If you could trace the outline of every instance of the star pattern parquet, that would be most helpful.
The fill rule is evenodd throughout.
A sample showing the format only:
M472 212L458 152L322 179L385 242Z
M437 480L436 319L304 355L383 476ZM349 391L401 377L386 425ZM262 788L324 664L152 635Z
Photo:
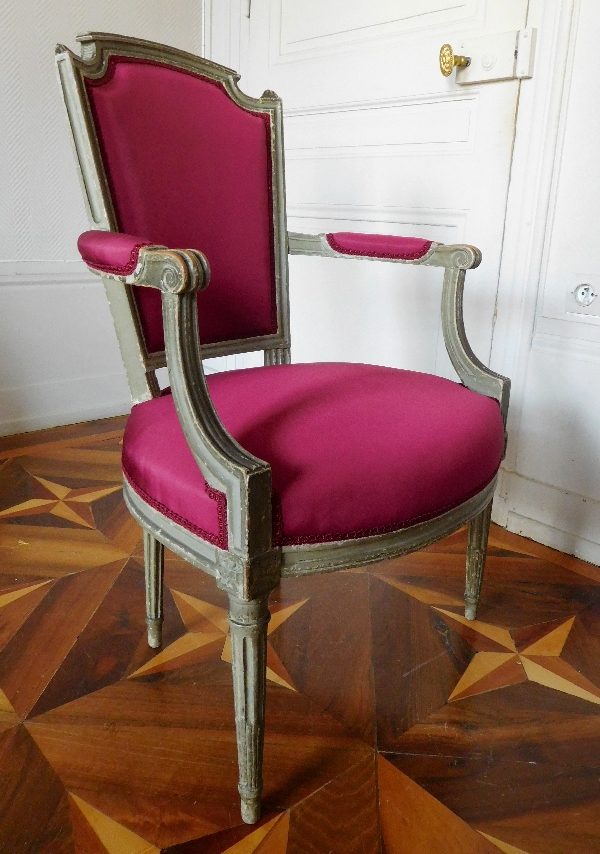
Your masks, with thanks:
M164 643L158 651L146 646L141 535L122 503L119 447L125 419L109 419L0 440L0 852L8 854L414 854L600 854L600 570L493 527L482 603L475 623L462 618L465 536L463 531L422 552L362 570L285 580L273 594L269 632L264 818L252 828L240 822L226 598L209 577L167 554Z

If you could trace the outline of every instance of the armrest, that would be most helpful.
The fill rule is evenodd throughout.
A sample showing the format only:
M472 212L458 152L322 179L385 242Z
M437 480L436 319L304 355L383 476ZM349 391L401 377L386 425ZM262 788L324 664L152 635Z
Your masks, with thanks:
M219 561L218 578L220 586L239 598L254 598L272 588L277 581L279 564L271 544L271 470L268 464L247 452L225 429L213 405L204 377L198 328L197 293L208 285L210 277L209 265L204 255L196 250L169 249L131 235L93 231L84 233L78 241L80 251L90 270L105 278L116 279L128 285L152 287L161 290L166 357L172 393L180 423L195 460L209 485L226 493L228 509L229 554Z
M210 272L208 263L204 255L196 250L179 250L157 245L146 239L126 234L96 230L83 232L78 241L78 248L82 258L92 272L105 278L117 280L125 284L156 288L166 293L182 293L202 290L209 284Z
M442 323L445 345L451 361L461 381L467 388L498 400L505 424L507 417L511 380L495 373L476 358L469 344L464 327L463 312L463 295L466 270L477 267L481 261L481 253L474 247L467 245L446 245L422 239L391 236L342 232L312 235L293 233L288 233L288 248L290 254L309 255L340 258L357 258L444 267L445 271L442 298Z
M108 232L99 230L90 230L80 235L77 245L83 260L94 272L111 274L117 276L127 276L134 272L138 263L140 249L147 246L151 246L153 242L143 238L121 233Z
M446 245L420 238L402 237L387 235L352 233L345 232L311 235L289 232L288 237L289 254L314 255L339 258L361 258L367 260L382 260L400 263L421 264L430 266L453 267L460 269L470 269L478 266L481 260L481 254L476 248L465 245Z

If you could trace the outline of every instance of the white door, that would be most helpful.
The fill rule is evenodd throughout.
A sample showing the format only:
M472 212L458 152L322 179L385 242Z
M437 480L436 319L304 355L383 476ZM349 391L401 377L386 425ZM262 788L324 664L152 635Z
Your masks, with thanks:
M519 86L516 79L470 86L457 85L454 74L447 80L438 69L439 47L448 41L457 51L462 40L525 28L528 0L251 0L248 49L242 64L241 88L255 96L270 88L284 99L288 224L290 231L363 231L426 237L447 243L468 242L483 251L483 265L467 276L466 315L467 331L478 357L489 360ZM292 355L294 361L337 360L374 362L454 376L442 344L439 317L441 271L366 262L294 257L290 261L292 316Z

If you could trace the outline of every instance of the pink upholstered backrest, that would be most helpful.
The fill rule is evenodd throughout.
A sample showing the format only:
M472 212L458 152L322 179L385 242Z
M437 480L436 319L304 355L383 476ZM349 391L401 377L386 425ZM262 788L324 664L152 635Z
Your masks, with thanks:
M119 230L174 248L195 248L205 253L211 268L211 284L199 297L200 336L203 344L267 335L277 331L271 178L271 132L269 115L247 111L231 100L222 83L168 65L142 59L112 56L105 76L99 80L85 80ZM160 294L152 289L134 288L148 352L164 349Z

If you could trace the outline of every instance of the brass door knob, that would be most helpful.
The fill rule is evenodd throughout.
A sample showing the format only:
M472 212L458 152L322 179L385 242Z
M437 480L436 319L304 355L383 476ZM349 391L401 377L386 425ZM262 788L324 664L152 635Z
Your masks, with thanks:
M443 75L447 77L451 75L454 66L461 67L465 67L469 66L471 61L470 57L458 55L454 55L452 47L448 44L444 44L440 50L439 59L440 69Z

